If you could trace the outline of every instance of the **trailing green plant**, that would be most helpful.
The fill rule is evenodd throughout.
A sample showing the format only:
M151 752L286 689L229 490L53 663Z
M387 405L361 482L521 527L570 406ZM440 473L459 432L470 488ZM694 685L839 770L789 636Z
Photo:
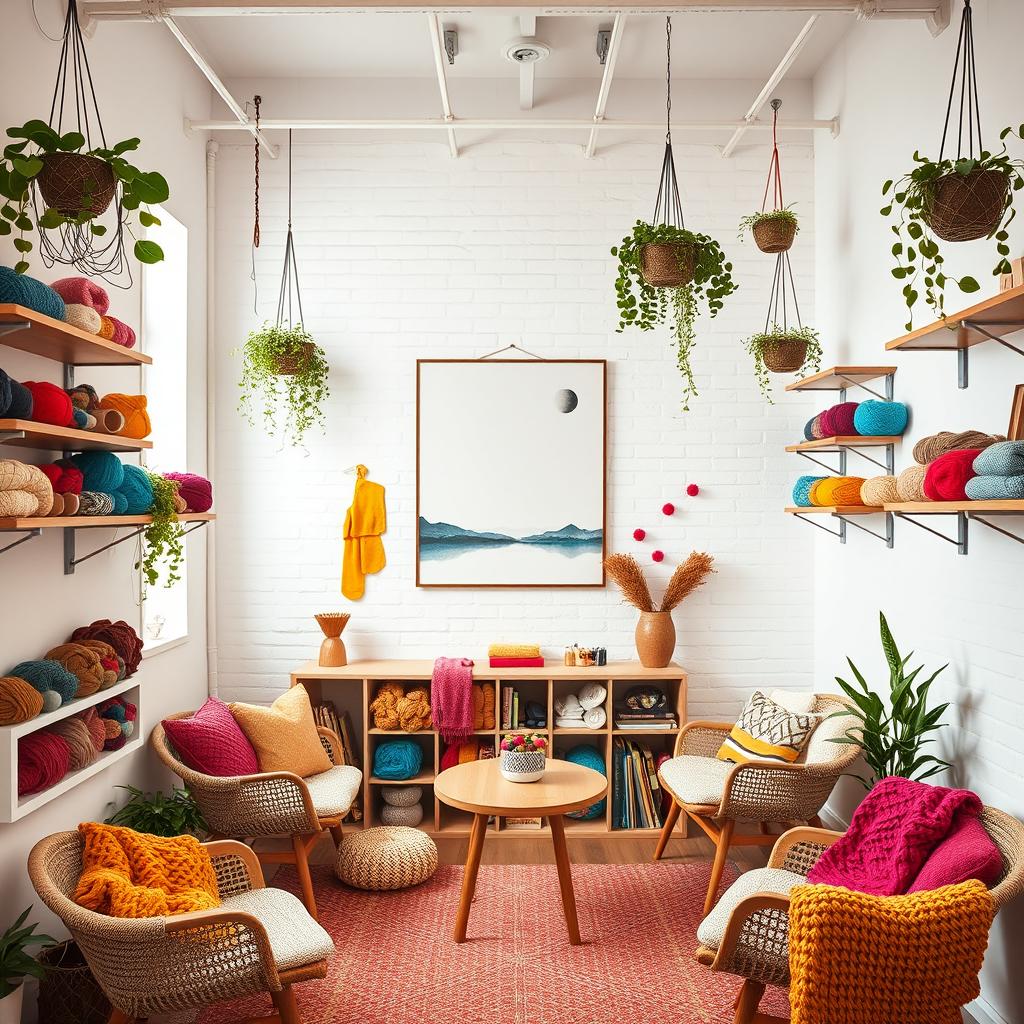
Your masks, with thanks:
M175 504L176 488L173 482L147 470L147 474L152 485L154 497L150 512L153 521L146 526L143 537L143 554L136 568L140 568L148 585L155 585L159 578L161 563L165 563L166 573L165 587L169 588L180 580L180 568L184 559L183 528L179 521Z
M882 194L889 201L879 210L883 217L893 217L896 222L890 227L896 238L891 250L897 265L890 271L896 279L905 282L902 289L909 317L906 328L909 332L913 326L913 308L923 293L926 301L937 317L944 317L944 291L951 281L964 293L975 293L981 288L979 282L969 274L957 277L947 273L939 242L929 224L940 180L954 174L964 179L974 171L994 171L1006 176L1007 186L1001 217L986 237L996 242L997 260L992 273L996 276L1011 273L1008 227L1015 217L1014 196L1024 185L1024 161L1010 159L1005 144L997 154L983 149L978 158L944 159L933 161L916 150L913 156L916 167L898 180L889 179L882 185ZM999 135L1001 142L1012 134L1024 140L1024 123L1017 128L1007 127Z
M251 425L256 425L256 404L262 405L262 423L269 434L277 433L278 427L285 441L296 446L300 445L306 432L316 424L323 428L324 416L322 407L330 393L328 382L329 369L324 351L301 325L272 324L268 322L260 330L251 332L242 349L243 361L239 410ZM285 419L279 423L283 406ZM284 365L293 372L283 372Z
M120 197L118 205L126 229L134 240L134 255L141 263L152 264L161 261L164 254L159 244L147 238L137 238L132 230L131 215L135 215L141 227L159 226L160 221L146 206L168 200L169 189L166 179L157 171L142 171L124 156L137 149L141 139L133 138L120 141L108 148L88 148L85 136L77 130L61 134L42 120L33 119L20 126L7 128L7 136L13 141L5 146L0 164L0 195L5 200L0 207L0 236L18 233L13 244L22 257L15 265L16 272L25 273L29 268L28 255L35 247L25 234L42 229L58 229L67 225L87 226L94 237L98 238L106 234L108 229L88 207L89 194L83 195L83 208L75 212L46 208L40 213L32 197L33 187L44 168L44 156L62 153L94 157L106 163L113 174Z
M12 993L27 975L41 979L44 975L44 968L38 961L27 953L28 947L57 942L48 935L35 933L36 923L26 925L25 922L33 907L29 906L19 916L0 936L0 1000Z
M197 804L185 788L173 788L168 796L159 790L152 793L128 785L115 787L125 790L129 795L125 803L106 820L107 824L125 827L140 832L163 837L170 837L187 834L202 835L209 831L207 825Z
M653 225L638 219L631 232L610 252L619 259L615 287L619 318L618 333L632 326L648 332L671 318L671 329L677 352L677 364L683 380L682 410L688 411L690 398L698 395L690 360L695 341L695 321L702 303L706 305L709 316L714 317L723 307L725 298L737 289L732 277L732 263L728 261L719 243L711 237L667 224ZM679 244L687 247L693 258L693 278L689 283L678 287L654 287L644 280L641 269L641 249L648 244Z
M769 331L755 333L744 342L745 349L753 357L755 376L762 394L770 404L774 404L772 396L772 388L770 372L764 361L763 350L767 344L788 341L806 342L807 352L800 370L816 374L820 368L823 352L817 331L809 327L785 328L773 323Z
M754 227L763 222L783 222L793 224L795 232L799 232L799 221L791 206L768 211L762 211L743 217L739 223L739 239L743 240L747 231L752 231Z
M884 615L880 612L881 642L889 670L889 688L885 698L872 691L851 659L847 659L856 680L856 686L838 677L835 680L852 703L849 710L836 712L829 717L852 715L858 722L847 730L845 737L833 739L833 743L862 745L864 759L872 774L871 780L856 776L868 790L883 777L896 776L922 781L950 767L949 763L931 754L922 754L921 749L935 740L931 734L946 726L940 720L949 706L947 702L928 709L929 691L935 679L947 666L943 666L922 682L916 683L923 666L907 671L908 664L913 655L901 656Z

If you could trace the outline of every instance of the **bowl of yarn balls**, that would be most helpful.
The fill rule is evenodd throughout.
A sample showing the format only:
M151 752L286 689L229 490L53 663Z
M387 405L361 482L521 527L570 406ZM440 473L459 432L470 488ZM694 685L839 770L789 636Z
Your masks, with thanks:
M383 825L415 827L422 822L424 815L422 800L423 788L417 784L409 786L384 786L381 793L383 803L380 809L380 820Z

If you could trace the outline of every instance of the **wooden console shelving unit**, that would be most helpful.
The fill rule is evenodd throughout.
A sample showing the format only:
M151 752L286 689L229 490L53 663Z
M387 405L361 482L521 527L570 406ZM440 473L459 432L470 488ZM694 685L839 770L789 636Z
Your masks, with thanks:
M305 685L314 703L327 699L350 716L355 736L360 737L364 817L360 827L379 825L380 791L382 786L418 784L424 786L424 818L421 827L433 836L468 836L473 816L442 804L434 798L433 783L443 750L443 742L434 730L411 733L374 729L369 706L380 684L391 681L430 684L433 662L424 660L358 661L341 668L323 668L311 660L292 673L291 685ZM647 682L664 688L680 725L687 721L687 673L674 663L663 669L646 669L634 662L620 662L598 667L582 668L553 663L538 669L491 669L479 664L474 669L474 682L495 684L495 722L500 727L501 686L512 685L529 699L545 705L547 712L547 729L537 731L550 735L554 757L562 756L570 747L588 741L604 753L606 771L611 779L613 736L629 737L650 746L655 753L672 752L679 729L619 730L614 728L613 700L620 699L629 687ZM554 726L554 697L577 691L585 682L601 682L609 690L604 704L608 719L603 729L562 729ZM372 777L373 753L378 743L395 738L412 739L424 748L423 769L416 778L394 783ZM610 790L605 815L590 821L565 819L566 833L571 836L634 837L638 834L656 836L656 830L612 829L612 803ZM494 838L531 837L547 830L509 830L498 817L489 827ZM497 745L504 729L477 730L476 735Z

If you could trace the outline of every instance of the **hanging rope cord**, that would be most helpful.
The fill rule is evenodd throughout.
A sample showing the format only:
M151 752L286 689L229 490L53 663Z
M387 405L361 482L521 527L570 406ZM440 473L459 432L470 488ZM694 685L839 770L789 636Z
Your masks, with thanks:
M780 157L777 138L777 131L778 111L781 101L775 99L772 103L773 111L773 150L761 208L761 212L765 212L769 190L774 186L773 210L783 209L783 196Z
M671 71L671 40L672 34L671 17L666 17L666 124L665 149L652 223L671 224L683 229L685 225L674 164L671 135L672 86Z
M257 136L254 142L254 212L253 247L258 248L260 244L260 144ZM260 129L260 110L262 99L260 95L256 94L253 99L255 111L255 124L257 135Z
M957 77L960 72L959 119L957 145L957 160L963 158L964 109L966 104L967 113L968 157L973 158L975 154L974 142L977 136L977 150L979 157L983 148L973 31L973 13L970 0L964 0L964 8L953 71L939 156L939 161L943 159L949 128L949 122L953 103L957 90Z
M292 129L288 131L288 214L286 244L277 311L277 325L283 322L286 305L289 327L294 326L293 315L293 288L295 303L298 309L300 325L304 320L293 236L292 223L293 173L292 160Z
M73 97L77 130L84 135L88 149L93 149L88 104L90 97L102 148L106 148L107 144L98 106L91 70L85 48L78 16L77 0L69 0L65 20L63 40L55 85L48 122L59 134L62 128L67 94L67 77L69 50L72 64ZM85 95L85 86L88 85L89 95ZM54 126L55 113L58 120Z

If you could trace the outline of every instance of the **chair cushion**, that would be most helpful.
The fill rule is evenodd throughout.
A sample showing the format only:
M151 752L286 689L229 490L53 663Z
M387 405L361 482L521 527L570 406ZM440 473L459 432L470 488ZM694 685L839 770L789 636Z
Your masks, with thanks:
M220 777L250 775L260 772L260 765L255 750L233 716L227 704L214 697L210 697L191 717L179 719L167 719L162 722L165 732L184 764L195 771L206 775Z
M319 738L308 693L302 685L295 685L277 698L269 708L236 702L231 705L231 712L256 751L262 772L288 771L306 777L327 771L333 766Z
M711 757L684 755L665 761L659 770L659 775L671 792L682 802L691 804L716 805L720 803L726 779L733 765Z
M778 763L790 763L795 762L822 718L811 714L793 714L760 691L755 691L748 700L738 720L718 751L717 757L728 762L768 761Z
M744 899L756 893L763 892L785 895L796 885L806 884L806 878L801 874L778 868L760 868L743 873L722 896L715 906L698 927L697 936L699 943L708 948L717 949L722 941L728 921L735 907Z
M849 746L832 742L832 740L844 737L849 729L857 724L857 719L850 715L838 715L833 718L831 709L824 711L825 716L814 730L798 762L812 764L829 762L846 755Z
M292 894L276 888L263 888L237 894L223 901L222 909L241 911L255 916L265 927L278 971L292 969L329 958L335 951L334 943L327 932L312 918L302 903Z
M348 812L362 782L362 771L352 766L335 766L324 772L306 777L305 781L317 813L322 816L343 815Z

